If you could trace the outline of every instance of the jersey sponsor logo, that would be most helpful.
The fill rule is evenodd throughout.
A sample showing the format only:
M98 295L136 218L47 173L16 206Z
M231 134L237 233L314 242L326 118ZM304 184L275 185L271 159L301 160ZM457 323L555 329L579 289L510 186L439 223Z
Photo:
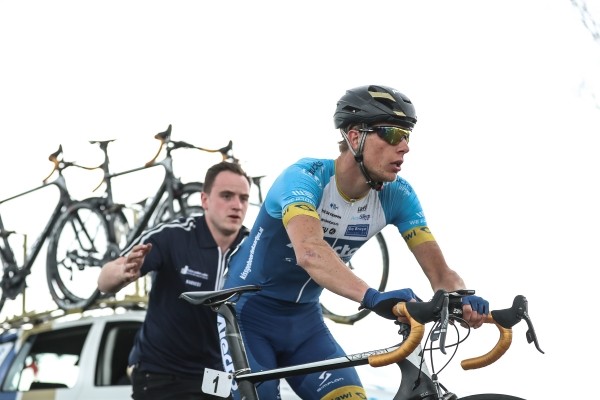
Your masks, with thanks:
M402 180L398 186L398 189L406 196L410 196L412 193L411 187L409 185L407 181Z
M336 210L340 207L338 205L334 203L330 203L329 207L334 210Z
M246 260L246 265L240 276L241 279L245 280L252 269L252 264L255 251L257 245L261 238L264 228L260 227L257 233L251 246L249 256L247 262Z
M323 227L323 232L324 234L328 234L332 236L337 232L337 229L335 228L331 228Z
M292 190L291 192L293 196L297 196L304 197L312 198L314 196L310 192L302 190Z
M337 219L341 219L343 217L339 216L341 215L335 214L323 208L321 209L321 213Z
M344 262L348 262L353 255L358 251L359 247L351 247L347 244L342 245L344 246L337 246L333 247L334 251L336 251L336 252Z
M357 208L357 212L359 213L363 212L367 210L367 206L369 205L364 205L363 207L359 207Z
M284 226L286 226L290 219L298 215L305 215L319 219L320 217L315 208L312 204L306 203L295 203L286 207L283 212L282 219Z
M350 399L367 400L367 396L364 389L361 386L344 386L337 388L323 396L321 400L343 400Z
M428 227L424 226L416 228L403 232L402 235L405 241L411 249L420 244L429 241L433 241L435 240L433 236Z
M336 222L326 219L321 219L321 221L322 223L331 225L338 226L339 224L340 223Z
M316 174L317 170L321 169L323 166L323 162L319 161L315 161L310 165L309 169L304 169L305 172L310 175L313 176Z
M317 388L317 392L321 392L331 385L340 382L344 380L343 378L338 378L331 380L329 379L332 377L332 373L328 372L329 371L325 371L319 376L320 384L319 382L319 387ZM340 397L340 399L342 398L344 397Z
M192 269L187 265L185 265L180 271L181 276L182 275L187 275L202 279L207 280L209 279L209 275L206 273Z
M311 203L312 201L312 197L302 196L296 196L292 198L291 197L291 202L296 203Z
M307 191L301 190L293 190L292 189L290 198L292 203L312 203L314 198L313 194Z
M322 382L318 385L321 386L330 378L332 374L330 372L326 371L324 371L319 377L319 378L321 381Z
M197 287L201 287L203 283L195 281L188 279L186 281L185 279L185 284L191 286Z
M426 223L425 219L423 218L419 218L421 219L415 219L408 221L408 224L412 226L421 226Z
M371 216L370 214L360 214L359 216L351 218L353 219L351 220L359 220L366 221L370 220Z
M369 229L369 225L367 224L358 224L356 225L348 225L347 230L346 228L345 236L356 237L367 237L368 235Z

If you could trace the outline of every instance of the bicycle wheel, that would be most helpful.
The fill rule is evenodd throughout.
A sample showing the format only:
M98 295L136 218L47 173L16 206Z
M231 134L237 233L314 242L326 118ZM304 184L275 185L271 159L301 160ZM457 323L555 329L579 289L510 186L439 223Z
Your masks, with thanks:
M118 256L118 247L111 239L111 231L107 220L104 214L93 201L83 201L72 204L59 219L51 237L48 247L46 271L49 289L53 299L60 308L67 310L87 308L98 298L97 281L101 267L106 262Z
M353 255L351 260L347 265L351 270L371 287L376 288L380 291L384 291L387 284L389 269L389 255L387 245L384 237L382 233L378 232L374 237L370 239ZM358 312L358 307L355 302L333 293L325 289L321 295L320 300L322 310L325 317L337 323L352 324L362 319L368 315L371 311L364 309Z
M476 395L471 395L466 397L462 397L457 400L526 400L522 398L509 395L495 394L478 394Z
M170 221L177 218L199 215L203 213L201 202L201 193L203 189L203 184L199 182L191 182L183 185L178 189L174 191L174 199L172 203L173 209L173 213L171 212L167 197L160 203L155 214L155 217L151 220L150 227L161 223Z

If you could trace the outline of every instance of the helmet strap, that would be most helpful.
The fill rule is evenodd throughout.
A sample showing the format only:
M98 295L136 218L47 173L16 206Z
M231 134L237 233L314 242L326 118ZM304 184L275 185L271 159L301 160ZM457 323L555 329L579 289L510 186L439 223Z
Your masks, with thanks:
M340 131L349 148L353 155L355 160L358 164L361 172L366 180L366 183L373 189L377 191L381 190L383 186L383 182L375 182L370 176L364 164L363 154L364 144L366 139L367 133L361 131L358 147L356 151L353 148L348 137L347 133L341 128ZM364 122L362 125L363 130L365 130L369 127Z

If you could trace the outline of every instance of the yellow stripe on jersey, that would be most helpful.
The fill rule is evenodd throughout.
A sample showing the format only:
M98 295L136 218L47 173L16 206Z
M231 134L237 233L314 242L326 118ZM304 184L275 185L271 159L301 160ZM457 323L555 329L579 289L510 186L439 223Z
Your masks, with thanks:
M320 219L319 215L316 210L314 206L308 203L293 203L288 206L283 212L283 218L282 216L284 226L287 226L287 224L291 218L297 215L307 215L315 218Z
M420 227L414 227L409 230L402 233L402 236L410 249L411 249L422 243L430 241L435 241L435 239L428 227L424 226Z

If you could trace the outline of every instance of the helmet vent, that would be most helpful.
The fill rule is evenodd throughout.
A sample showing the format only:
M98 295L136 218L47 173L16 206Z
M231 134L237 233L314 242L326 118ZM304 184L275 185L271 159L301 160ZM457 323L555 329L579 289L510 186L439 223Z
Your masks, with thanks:
M354 114L361 110L360 109L355 107L350 106L347 106L343 107L343 110L349 112L353 113Z

